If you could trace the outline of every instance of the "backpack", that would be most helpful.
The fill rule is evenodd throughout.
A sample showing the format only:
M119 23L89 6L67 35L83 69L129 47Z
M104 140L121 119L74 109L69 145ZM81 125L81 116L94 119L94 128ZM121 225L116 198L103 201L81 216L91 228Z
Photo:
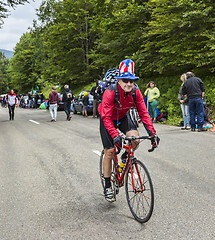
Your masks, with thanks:
M73 95L70 90L67 94L66 92L66 96L67 100L72 100L73 99Z
M112 85L115 93L114 103L118 103L121 107L121 105L119 101L119 92L118 85L117 83ZM135 89L138 89L138 85L135 83L134 82L134 87L133 87L131 96L132 96L134 104L135 107L136 105L136 93Z

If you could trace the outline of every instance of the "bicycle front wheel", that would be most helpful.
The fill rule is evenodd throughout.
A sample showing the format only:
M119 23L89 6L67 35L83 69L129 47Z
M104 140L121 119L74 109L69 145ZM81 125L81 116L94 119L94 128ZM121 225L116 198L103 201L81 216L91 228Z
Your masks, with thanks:
M125 188L127 201L131 212L136 220L139 222L143 223L147 222L150 218L152 214L154 205L154 194L152 182L148 171L144 164L140 161L135 159L132 164L133 178L134 186L133 188L132 180L132 176L130 166L129 167L126 173L125 180Z

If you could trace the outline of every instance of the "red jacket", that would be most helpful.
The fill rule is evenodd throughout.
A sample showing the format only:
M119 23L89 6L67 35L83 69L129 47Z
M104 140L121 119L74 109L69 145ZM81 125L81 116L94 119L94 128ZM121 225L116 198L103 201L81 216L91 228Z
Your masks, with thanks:
M126 94L122 88L118 84L119 94L119 101L121 105L121 108L118 103L114 103L115 96L115 92L113 88L109 88L104 91L102 103L99 104L98 110L100 114L103 121L104 125L113 139L115 136L119 136L119 133L113 124L113 120L117 120L117 114L118 114L118 119L122 119L126 114L129 110L130 108L134 106L133 98L131 94L133 93L131 92ZM155 135L156 133L150 117L147 110L142 94L139 89L135 88L136 100L136 106L138 110L138 112L144 123L146 129L150 136L151 135ZM118 113L117 113L117 109L118 109Z

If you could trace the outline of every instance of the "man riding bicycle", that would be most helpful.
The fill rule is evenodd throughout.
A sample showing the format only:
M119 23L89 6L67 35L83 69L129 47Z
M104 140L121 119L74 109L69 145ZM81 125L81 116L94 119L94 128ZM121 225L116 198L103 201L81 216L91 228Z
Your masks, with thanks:
M135 137L139 136L137 128L131 119L129 113L128 114L129 109L135 105L146 129L146 130L150 136L154 135L155 136L152 140L152 144L155 149L160 139L156 136L156 132L153 125L150 117L147 110L142 94L139 89L134 83L135 80L140 78L135 76L134 71L134 63L131 59L126 59L120 63L119 70L119 75L114 78L118 80L116 85L110 85L105 91L103 95L102 103L99 104L98 110L101 116L100 121L100 133L104 149L103 167L103 171L105 180L105 188L104 192L106 200L111 202L113 199L113 191L111 185L111 180L112 162L114 151L114 144L119 152L122 147L122 140L119 135L117 128L121 131L128 137L135 136ZM133 144L134 149L138 147L139 142L137 139ZM135 103L132 95L134 91L135 95ZM116 95L118 99L116 101Z

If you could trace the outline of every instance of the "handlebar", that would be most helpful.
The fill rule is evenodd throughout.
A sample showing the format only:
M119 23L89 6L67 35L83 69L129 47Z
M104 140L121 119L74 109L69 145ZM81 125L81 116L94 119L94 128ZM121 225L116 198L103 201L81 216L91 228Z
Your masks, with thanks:
M155 136L142 136L134 137L136 136L128 137L120 135L120 137L124 140L130 141L134 141L138 139L148 140L152 140ZM152 146L152 148L148 149L148 152L153 152L156 147ZM119 152L116 152L117 155ZM157 141L156 138L155 141Z
M124 140L132 141L133 139L133 141L139 139L143 139L146 140L144 139L150 140L154 138L154 136L139 136L137 137L133 136L131 137L119 136Z

